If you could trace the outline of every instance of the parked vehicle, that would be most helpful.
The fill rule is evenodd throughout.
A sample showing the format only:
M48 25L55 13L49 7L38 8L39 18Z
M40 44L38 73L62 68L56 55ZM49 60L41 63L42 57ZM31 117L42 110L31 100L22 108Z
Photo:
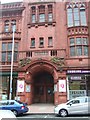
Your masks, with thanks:
M86 96L82 96L84 97L77 97L65 103L57 105L54 109L54 113L57 115L59 115L63 117L73 114L73 115L77 114L76 115L80 114L78 115L86 114L90 114L90 97Z
M13 120L17 120L16 116L14 114L11 110L0 110L0 120L2 120L2 118L7 118L7 120L10 120L10 118L13 118Z
M22 114L28 112L28 109L27 104L24 103L16 100L3 100L1 101L0 102L0 109L5 110L11 110L16 116L20 114Z

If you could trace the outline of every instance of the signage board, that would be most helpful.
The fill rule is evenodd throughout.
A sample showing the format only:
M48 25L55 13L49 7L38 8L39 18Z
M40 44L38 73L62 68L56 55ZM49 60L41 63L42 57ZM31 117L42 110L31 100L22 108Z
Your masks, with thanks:
M24 92L24 79L23 81L19 80L17 82L17 92Z
M66 92L66 80L59 80L59 92Z
M31 90L30 89L30 85L26 85L26 92L30 92Z

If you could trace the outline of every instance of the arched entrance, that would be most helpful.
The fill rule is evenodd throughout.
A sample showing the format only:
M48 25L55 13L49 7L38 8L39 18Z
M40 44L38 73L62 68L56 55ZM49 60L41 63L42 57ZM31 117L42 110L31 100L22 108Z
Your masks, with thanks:
M53 77L49 72L45 71L40 71L36 73L33 75L33 102L36 103L54 103L54 92L53 94L54 88L54 78Z

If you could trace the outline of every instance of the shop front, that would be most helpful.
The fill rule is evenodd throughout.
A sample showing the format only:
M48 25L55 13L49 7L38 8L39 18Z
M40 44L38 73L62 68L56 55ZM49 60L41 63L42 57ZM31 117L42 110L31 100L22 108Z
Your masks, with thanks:
M88 95L88 80L89 82L88 77L90 73L90 71L88 70L68 70L67 73L68 88L67 95L68 95L68 99L71 99L75 97L84 96Z
M10 85L10 72L0 72L0 99L5 100L5 99L9 99ZM16 95L16 90L17 86L16 88L17 84L17 79L18 73L17 72L13 72L13 76L12 89L12 93L13 91L12 95L12 99L14 99Z

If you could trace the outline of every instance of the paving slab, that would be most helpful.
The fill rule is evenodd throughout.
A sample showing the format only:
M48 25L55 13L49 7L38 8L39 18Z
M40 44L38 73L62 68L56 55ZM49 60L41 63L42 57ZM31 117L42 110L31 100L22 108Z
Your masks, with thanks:
M53 104L40 104L42 103L38 104L40 103L36 104L37 103L29 105L28 106L29 109L28 113L50 113L48 114L54 113L54 109L55 105Z

